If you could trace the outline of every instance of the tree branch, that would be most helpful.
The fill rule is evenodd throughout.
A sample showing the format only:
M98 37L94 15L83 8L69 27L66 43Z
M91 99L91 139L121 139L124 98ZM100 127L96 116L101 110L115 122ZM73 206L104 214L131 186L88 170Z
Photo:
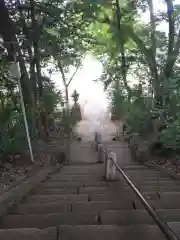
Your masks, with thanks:
M130 98L131 94L131 90L129 86L128 86L126 74L126 66L125 49L123 40L121 36L119 36L120 50L121 54L121 60L122 64L121 62L122 77L124 85L128 93L128 97ZM119 0L116 0L116 9L117 23L117 27L119 31L119 35L120 35L121 31L121 19L122 15L121 14L121 8L120 10Z
M179 29L178 38L175 45L174 49L168 56L167 61L165 65L164 69L160 75L160 78L165 77L168 79L171 76L172 72L175 62L176 61L179 54L180 46L180 31Z
M154 56L153 57L155 60L156 50L156 45L155 30L156 29L155 22L155 16L154 11L153 4L152 0L148 0L149 10L150 14L150 18L151 34L151 39L152 51Z
M167 8L168 19L169 25L169 35L168 50L168 55L173 51L174 45L175 28L175 21L172 15L173 11L174 13L173 1L171 0L166 0Z
M67 86L68 88L73 79L76 74L81 66L84 59L84 58L83 56L83 60L79 62L79 64L77 66L75 71L69 80L67 84Z
M64 86L65 86L65 89L67 87L65 74L62 66L59 61L57 61L58 67L61 73Z
M152 59L152 51L146 48L146 47L144 43L137 35L137 34L134 33L133 29L130 29L129 27L129 35L136 44L142 54L144 55L147 62L151 70L153 66Z
M156 28L155 23L155 16L154 11L153 2L152 0L148 0L148 3L150 15L150 19L151 33L151 39L152 55L152 60L153 68L152 75L154 79L155 82L158 78L157 66L156 61L156 43L155 32Z

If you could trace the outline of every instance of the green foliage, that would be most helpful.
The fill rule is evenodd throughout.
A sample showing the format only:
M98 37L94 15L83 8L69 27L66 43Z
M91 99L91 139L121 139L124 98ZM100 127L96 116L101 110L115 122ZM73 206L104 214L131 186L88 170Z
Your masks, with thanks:
M60 104L62 100L62 95L61 91L56 88L54 84L50 79L46 78L44 78L44 92L42 100L43 101L43 105L47 113L51 113L50 114L54 112Z
M161 141L164 147L164 148L173 149L175 151L180 152L180 114L179 114L176 120L169 123L167 129L166 129L161 133L159 137L160 137L160 141Z
M0 110L0 114L2 117L2 115L6 116L6 119L4 116L3 122L1 118L0 137L0 155L2 159L6 158L8 154L9 155L18 154L25 148L27 144L26 139L26 135L24 127L23 119L22 114L20 114L16 111L9 111L8 107L2 110Z

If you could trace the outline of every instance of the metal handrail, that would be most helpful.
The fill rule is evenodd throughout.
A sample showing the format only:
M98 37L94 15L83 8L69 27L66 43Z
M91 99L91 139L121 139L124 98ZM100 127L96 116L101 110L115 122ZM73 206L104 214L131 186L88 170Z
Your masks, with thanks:
M160 229L161 231L165 236L168 240L180 240L178 236L175 233L169 226L158 214L150 205L145 198L131 181L121 168L120 168L118 164L114 162L112 158L110 158L113 163L116 167L116 168L121 174L128 184L132 189L133 191L139 199L143 205Z
M118 171L123 177L127 183L128 184L139 199L144 207L160 229L161 231L168 240L180 240L180 239L175 233L169 226L158 214L155 209L152 208L145 198L131 181L128 177L116 162L111 158L110 159L115 166ZM101 151L108 155L108 151L101 148Z

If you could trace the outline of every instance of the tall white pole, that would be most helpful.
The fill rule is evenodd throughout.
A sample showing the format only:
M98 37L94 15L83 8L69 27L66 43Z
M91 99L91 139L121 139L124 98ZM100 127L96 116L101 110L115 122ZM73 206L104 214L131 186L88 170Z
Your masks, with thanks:
M24 121L25 128L27 140L28 141L28 145L30 154L30 158L32 163L34 162L34 158L33 154L31 141L30 137L28 124L26 114L24 102L22 91L22 89L20 79L21 75L20 73L19 66L18 62L13 61L13 62L10 63L10 65L9 69L11 74L13 78L17 79L20 96L20 99L21 105Z

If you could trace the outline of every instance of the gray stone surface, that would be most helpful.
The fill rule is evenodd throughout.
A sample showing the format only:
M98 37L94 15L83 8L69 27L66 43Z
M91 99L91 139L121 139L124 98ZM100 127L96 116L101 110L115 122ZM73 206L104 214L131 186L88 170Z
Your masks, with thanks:
M163 235L145 210L141 203L119 174L115 182L108 182L103 179L104 173L104 164L96 164L97 159L97 155L88 143L78 142L73 144L71 155L71 165L65 166L52 175L44 182L38 185L35 191L31 195L27 196L26 200L10 211L8 215L4 217L0 223L0 239L31 240L57 240L56 235L56 226L60 229L60 236L58 240L92 240L96 239L101 240L136 240L150 240L154 239L161 240L165 239ZM172 180L165 174L132 162L126 144L115 142L108 145L109 150L114 150L117 154L117 161L132 180L142 192L148 201L157 211L162 218L167 221L174 230L178 233L180 232L180 188L177 182ZM9 230L11 228L15 229Z

